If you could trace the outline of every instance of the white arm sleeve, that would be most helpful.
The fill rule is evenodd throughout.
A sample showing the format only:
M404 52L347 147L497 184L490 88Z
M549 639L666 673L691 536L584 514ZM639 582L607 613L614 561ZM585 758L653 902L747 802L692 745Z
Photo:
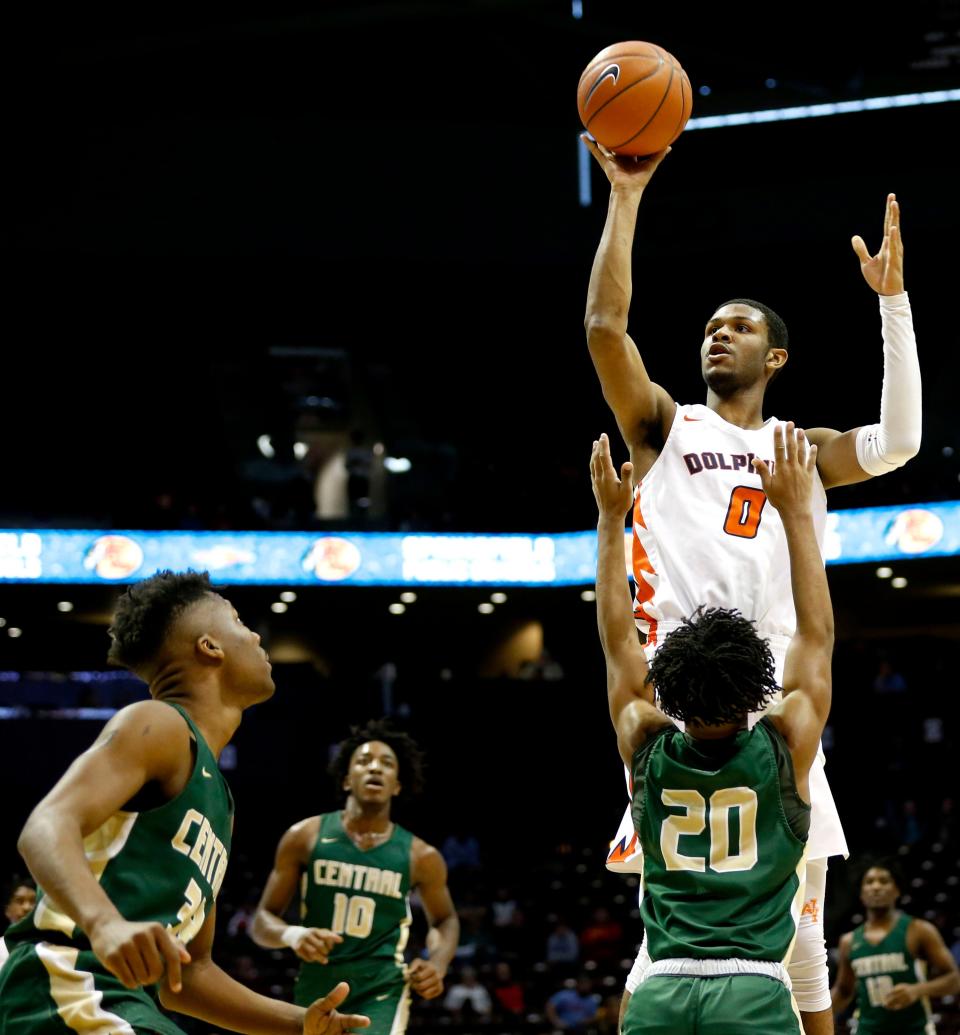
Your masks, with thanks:
M857 459L863 470L872 476L880 476L902 466L919 451L921 439L922 411L920 373L911 310L907 292L889 296L879 296L884 353L884 374L881 400L880 423L861 427L856 438Z

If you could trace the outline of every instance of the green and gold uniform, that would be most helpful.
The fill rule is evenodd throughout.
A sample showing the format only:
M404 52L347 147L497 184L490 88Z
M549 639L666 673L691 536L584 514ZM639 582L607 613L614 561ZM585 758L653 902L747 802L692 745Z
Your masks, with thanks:
M803 878L810 809L798 796L789 749L774 725L765 717L752 729L718 741L699 740L668 725L639 748L633 758L633 819L644 854L644 893L641 908L652 964L630 1001L624 1024L624 1035L659 1033L674 1035L759 1035L799 1033L800 1027L784 966L792 949L803 900Z
M387 842L365 851L358 848L343 828L341 812L322 814L315 846L301 881L301 923L307 927L327 928L342 936L343 942L333 947L327 964L302 962L295 989L295 1003L306 1006L325 995L343 979L350 984L350 995L340 1008L341 1012L365 1014L372 1020L367 1035L399 1035L406 1030L410 998L403 953L408 937L411 918L409 903L412 834L396 823Z
M865 939L864 924L854 930L850 948L850 965L856 977L858 1035L926 1035L933 1032L929 1001L922 999L902 1010L888 1010L883 1005L884 998L894 986L900 984L915 984L925 980L923 961L915 959L908 950L907 933L912 917L901 912L891 930L880 942L873 944Z
M173 705L190 728L196 754L191 775L181 793L161 806L141 812L119 811L83 841L89 867L123 918L131 922L163 922L186 946L200 929L225 877L230 847L233 811L232 797L215 758L192 720L181 707ZM153 989L127 989L94 955L85 934L40 888L35 909L5 933L11 956L0 972L0 1035L62 1035L67 1032L101 1035L182 1035L182 1030L159 1010Z

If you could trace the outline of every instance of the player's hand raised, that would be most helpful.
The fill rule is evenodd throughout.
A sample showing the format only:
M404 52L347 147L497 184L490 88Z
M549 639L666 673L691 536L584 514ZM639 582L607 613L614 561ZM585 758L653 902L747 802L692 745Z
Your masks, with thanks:
M672 150L669 146L661 151L649 156L620 156L616 155L586 133L581 133L580 138L602 168L612 188L642 191L649 182L661 161Z
M303 1035L335 1035L365 1028L370 1025L370 1019L363 1015L341 1014L336 1011L336 1007L340 1005L349 994L349 985L345 982L340 982L323 998L315 1001L306 1011L303 1024Z
M165 926L157 922L129 922L118 916L93 926L88 932L91 949L104 966L129 989L155 984L166 974L167 983L173 992L179 993L182 986L181 965L189 963L191 958L184 945L175 938Z
M412 989L424 999L432 999L438 997L443 991L443 977L434 963L418 957L410 965L408 969L408 976Z
M778 425L774 432L774 465L772 470L764 460L754 458L753 465L760 475L763 489L770 502L781 514L781 518L810 514L813 480L816 466L817 446L809 443L802 429L796 429L792 421L784 425Z
M626 462L622 465L619 479L612 462L608 436L604 433L593 444L590 465L593 491L601 518L612 517L622 521L633 500L632 463Z
M336 944L342 943L343 937L328 929L309 928L296 944L294 951L296 955L304 961L323 964L327 964L330 953Z
M893 295L904 291L903 258L903 246L900 230L900 209L894 194L888 194L885 213L883 237L880 249L876 256L871 256L864 241L859 235L853 237L851 243L859 259L863 275L869 286L880 295Z

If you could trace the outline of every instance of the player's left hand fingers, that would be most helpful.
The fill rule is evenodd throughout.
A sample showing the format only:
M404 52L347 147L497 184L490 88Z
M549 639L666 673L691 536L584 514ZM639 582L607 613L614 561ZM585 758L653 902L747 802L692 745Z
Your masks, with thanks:
M427 1000L436 998L443 992L443 985L439 978L438 978L413 986L418 995Z
M787 460L792 464L797 459L798 447L795 422L789 421L786 425L784 430L785 450Z
M590 465L591 475L595 481L599 475L600 467L599 440L594 440L590 458Z
M622 463L620 476L621 484L625 486L632 486L633 464L629 461Z
M761 478L762 485L765 491L768 491L770 479L770 471L767 463L763 460L755 457L752 462L754 468Z
M891 216L890 235L892 239L895 238L902 247L900 240L901 216L899 204L894 196L891 206Z
M364 1015L336 1015L339 1026L330 1032L349 1032L369 1027L371 1023L370 1018Z
M816 466L818 450L818 446L816 444L808 442L808 447L806 465L807 471L812 473Z
M914 997L908 987L902 985L898 985L891 989L884 1001L884 1007L893 1010L899 1010L913 1004Z
M322 1013L331 1013L344 1001L349 994L350 988L349 984L342 980L321 999L314 1002L309 1009L316 1010Z
M617 474L617 471L613 463L608 437L605 433L602 437L604 449L603 458L605 469L605 476L614 486L619 487L620 481Z
M319 1014L312 1013L312 1007L303 1024L303 1035L342 1035L349 1032L360 1030L369 1026L371 1020L363 1015L341 1014L336 1012Z
M851 240L851 244L861 264L868 264L872 258L862 237L856 235Z
M598 474L604 480L609 481L616 478L616 474L613 467L609 446L609 441L607 435L603 432L598 441L598 450L597 454L598 466Z
M797 428L795 433L796 453L796 459L799 465L805 470L807 469L808 450L809 444L804 431L802 428Z

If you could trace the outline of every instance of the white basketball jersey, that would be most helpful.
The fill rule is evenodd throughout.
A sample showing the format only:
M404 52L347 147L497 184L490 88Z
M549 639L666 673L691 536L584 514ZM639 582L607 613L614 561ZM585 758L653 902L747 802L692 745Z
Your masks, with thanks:
M729 423L703 404L679 406L662 452L635 490L632 550L637 625L652 648L702 605L739 609L746 618L755 621L758 633L776 649L785 649L796 627L787 544L780 516L762 491L760 477L750 464L754 456L772 462L777 418L770 417L759 429L746 430ZM826 523L826 496L817 474L813 494L814 525L821 553Z
M729 423L703 404L678 406L664 448L635 491L632 556L635 585L635 615L637 627L647 635L646 652L649 661L666 636L702 605L739 609L746 618L755 621L758 634L771 644L778 684L782 679L785 655L796 624L786 537L778 512L768 502L751 462L754 457L772 462L777 418L770 418L758 429L746 430ZM822 750L809 770L812 811L808 855L811 860L848 852L840 820L824 771ZM629 806L606 859L608 868L638 872L643 868ZM813 505L815 533L822 552L826 520L826 497L819 475L815 474ZM759 713L750 715L750 726L759 718ZM624 767L629 789L630 774Z

